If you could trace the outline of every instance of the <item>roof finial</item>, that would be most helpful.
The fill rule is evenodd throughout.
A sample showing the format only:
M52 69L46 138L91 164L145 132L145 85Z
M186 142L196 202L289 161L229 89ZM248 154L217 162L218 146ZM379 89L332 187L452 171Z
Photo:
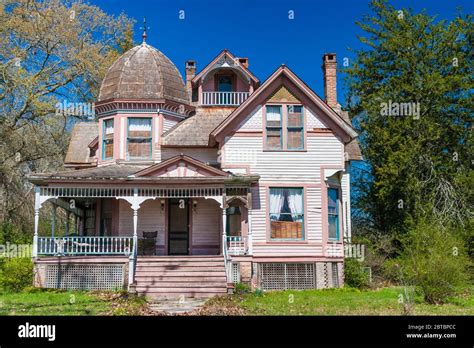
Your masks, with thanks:
M147 29L151 29L148 27L147 28L146 21L146 17L144 17L143 20L143 27L140 27L140 29L143 29L143 32L142 36L143 42L141 43L145 43L146 42L147 34Z

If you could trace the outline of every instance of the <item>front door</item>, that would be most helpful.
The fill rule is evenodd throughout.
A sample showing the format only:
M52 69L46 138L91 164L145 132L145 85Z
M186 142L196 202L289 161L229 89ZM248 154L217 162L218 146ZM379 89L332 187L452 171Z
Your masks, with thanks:
M187 199L169 199L169 214L168 219L169 223L168 228L168 255L189 255L189 205Z

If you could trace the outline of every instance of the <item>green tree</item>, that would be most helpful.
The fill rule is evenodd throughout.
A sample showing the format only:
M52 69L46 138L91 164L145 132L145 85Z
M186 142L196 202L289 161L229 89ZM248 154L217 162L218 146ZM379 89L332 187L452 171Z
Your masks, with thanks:
M116 16L107 15L99 8L81 1L55 0L34 1L26 0L3 0L0 5L0 217L20 225L31 226L32 188L25 180L25 175L32 171L50 171L61 167L68 140L68 128L76 117L80 118L84 115L57 115L57 102L92 103L97 95L102 79L110 65L131 43L133 21L124 15Z
M472 231L470 225L474 182L472 173L473 147L472 117L473 113L473 25L471 16L459 14L453 21L438 20L425 12L415 13L410 9L396 9L384 0L373 0L370 6L373 12L358 23L366 34L359 39L367 48L355 51L355 61L345 70L348 86L347 106L354 123L359 132L362 152L367 164L367 171L359 180L357 203L367 226L384 233L405 232L424 216L431 216L433 224L459 224ZM401 106L398 117L395 106ZM386 105L392 105L390 115Z

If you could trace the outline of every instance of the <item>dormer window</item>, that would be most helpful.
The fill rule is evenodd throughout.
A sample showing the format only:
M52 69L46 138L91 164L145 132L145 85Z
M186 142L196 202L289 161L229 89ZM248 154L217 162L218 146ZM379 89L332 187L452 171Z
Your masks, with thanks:
M103 121L102 148L102 159L106 160L108 159L112 159L114 155L113 153L114 145L114 119L108 119Z
M152 118L128 118L127 152L128 159L147 159L151 158L152 154Z

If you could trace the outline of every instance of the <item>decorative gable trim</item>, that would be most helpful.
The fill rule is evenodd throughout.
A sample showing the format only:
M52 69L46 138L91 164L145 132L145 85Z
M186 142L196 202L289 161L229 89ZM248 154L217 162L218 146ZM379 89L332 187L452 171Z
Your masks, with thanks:
M186 155L178 155L160 163L151 166L135 173L130 177L142 177L153 176L150 174L156 173L160 176L175 176L179 177L194 176L205 176L209 177L216 176L220 177L229 176L229 173L225 172Z
M246 117L259 105L263 105L271 97L274 92L279 90L283 86L297 99L305 106L310 108L318 117L325 121L329 128L341 138L344 143L348 143L358 135L351 125L346 122L313 91L295 74L286 66L282 65L245 101L211 132L209 138L209 145L214 146L216 142L222 142L225 136L237 129L242 119Z
M279 89L275 90L275 91L267 101L270 102L291 102L300 103L299 99L297 99L284 85L279 88Z
M191 81L194 85L196 83L212 69L213 69L215 65L219 63L219 61L227 56L236 64L234 65L238 67L249 76L250 79L254 81L255 84L258 84L259 82L258 78L254 74L250 72L250 70L240 63L236 57L232 53L226 49L225 49L219 53L206 67L202 69L200 73L195 76Z

